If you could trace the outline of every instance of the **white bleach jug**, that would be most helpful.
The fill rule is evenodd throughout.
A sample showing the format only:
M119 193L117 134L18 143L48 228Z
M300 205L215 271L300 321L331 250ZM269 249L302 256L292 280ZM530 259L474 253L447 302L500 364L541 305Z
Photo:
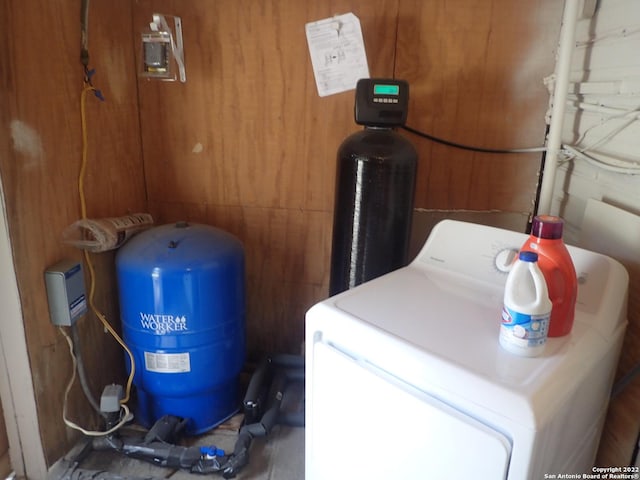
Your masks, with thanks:
M503 312L499 340L501 346L509 352L523 356L534 357L540 355L544 350L548 334L552 304L549 298L547 286L543 275L537 263L538 259L538 253L522 251L508 275L505 287Z

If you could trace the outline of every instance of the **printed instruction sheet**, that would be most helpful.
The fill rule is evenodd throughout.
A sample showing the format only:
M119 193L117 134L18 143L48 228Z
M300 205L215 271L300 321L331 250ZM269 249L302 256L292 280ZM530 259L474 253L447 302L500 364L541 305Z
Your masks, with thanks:
M359 78L369 78L369 72L363 38L359 19L352 12L317 21L308 23L305 27L308 46L319 96L322 97L354 89Z

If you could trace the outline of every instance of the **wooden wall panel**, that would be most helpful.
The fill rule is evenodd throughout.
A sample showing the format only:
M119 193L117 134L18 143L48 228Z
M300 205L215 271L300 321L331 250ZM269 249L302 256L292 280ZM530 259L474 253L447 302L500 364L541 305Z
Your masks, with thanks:
M381 0L372 1L299 2L291 0L251 1L202 1L183 2L150 0L137 2L133 24L142 29L154 10L183 17L187 84L140 80L139 85L143 149L150 208L162 223L184 218L215 225L235 233L244 243L247 257L248 335L249 357L256 357L274 351L300 351L305 310L327 294L336 151L344 138L358 129L353 120L353 91L324 98L318 97L309 58L304 28L305 23L352 11L361 19L371 73L380 76L393 74L397 1Z
M217 226L235 235L242 240L245 250L247 270L246 280L247 298L247 327L250 359L256 360L263 354L271 352L300 352L304 329L303 321L306 310L318 300L326 297L329 271L326 265L330 252L330 246L327 240L327 227L333 220L330 212L232 206L201 205L186 203L152 203L150 207L160 219L180 219Z
M410 125L446 139L487 147L533 146L543 143L547 94L541 79L552 72L563 4L557 0L493 1L451 0L327 0L312 2L289 0L191 0L187 2L175 0L91 1L90 43L95 84L105 92L105 104L91 98L87 105L91 161L87 177L89 215L98 217L148 209L161 224L183 219L220 226L241 238L247 255L248 342L250 358L276 351L299 352L306 309L327 295L336 152L343 139L360 128L353 123L353 92L318 98L307 49L304 23L351 11L361 19L371 75L404 78L411 83ZM0 78L10 110L2 144L14 146L0 159L18 275L47 459L54 462L76 437L60 421L62 395L70 363L63 339L49 324L42 270L62 256L80 258L78 251L60 245L59 232L79 216L75 184L80 154L79 88L83 85L79 63L79 1L9 0L9 31L0 60ZM529 211L534 192L539 155L500 156L455 150L410 137L421 155L416 206L425 208ZM178 15L183 19L187 83L137 80L141 31L155 12ZM89 352L87 362L96 389L122 374L121 353L91 316L79 324ZM117 317L112 253L95 256L100 294L96 301L112 319ZM80 419L89 412L78 387L73 390L70 408ZM8 140L12 127L22 134L36 133L25 145Z
M187 84L141 80L139 84L143 150L150 207L161 222L174 221L188 214L196 221L206 221L237 233L247 246L249 350L255 355L298 343L303 317L293 309L292 292L279 289L281 295L269 294L263 285L301 284L317 294L304 302L306 308L327 294L336 151L341 141L358 128L353 121L353 92L322 98L317 95L304 34L304 23L351 11L360 17L372 76L396 76L410 80L412 91L411 124L452 140L485 146L541 145L544 138L544 115L548 97L541 78L552 72L561 8L556 2L530 2L527 17L507 1L495 0L489 7L466 1L446 2L393 1L360 2L298 2L279 0L264 2L185 2L149 0L136 3L133 29L142 30L154 10L177 15L183 19ZM512 211L529 211L534 192L540 154L502 157L455 151L413 138L421 154L416 206L430 208L502 209ZM271 270L266 265L298 265L301 257L320 258L314 278L294 268L282 271ZM316 230L319 250L309 250L290 230ZM225 210L251 222L247 223L219 214Z
M7 211L20 293L42 438L47 462L51 464L69 449L79 435L65 427L61 419L64 389L71 374L71 362L65 339L50 323L43 277L45 268L63 258L81 260L81 252L61 243L61 231L80 216L77 181L81 157L80 93L84 76L80 60L80 1L8 0L5 5L2 58L0 75L3 91L2 144L9 146L0 159L0 171L5 189ZM93 0L91 4L89 31L91 66L97 68L93 83L103 91L106 101L102 103L92 96L87 97L88 149L89 162L85 184L89 217L118 216L133 210L145 210L146 204L138 127L134 58L131 49L131 8L128 0ZM78 322L83 342L84 359L97 397L103 385L113 381L123 381L123 355L91 314ZM113 254L107 253L94 258L98 281L96 304L117 323L117 301L114 294ZM97 427L98 423L76 384L69 401L69 416L86 427Z
M353 129L353 92L322 99L318 98L308 57L304 23L351 10L361 16L369 50L369 62L378 74L391 75L395 29L395 2L296 2L283 0L263 2L200 1L191 3L149 0L137 2L135 24L141 30L154 10L170 12L183 18L188 81L184 84L141 81L140 91L145 159L150 199L287 208L329 208L331 195L316 192L317 187L330 188L335 152L343 138Z
M463 0L442 0L425 2L418 0L402 0L400 6L395 76L409 80L411 96L408 125L438 137L459 143L489 148L529 147L542 145L545 137L545 113L549 96L542 79L553 72L555 60L554 54L559 32L563 3L552 0L528 0L524 2L497 0L478 2ZM415 206L432 209L447 209L498 210L529 213L534 195L541 154L502 155L470 152L433 143L411 136L420 156Z

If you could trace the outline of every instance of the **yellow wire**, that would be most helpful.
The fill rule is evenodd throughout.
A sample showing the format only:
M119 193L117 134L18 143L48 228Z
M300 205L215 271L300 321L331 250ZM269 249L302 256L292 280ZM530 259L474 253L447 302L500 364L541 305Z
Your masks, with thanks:
M129 401L131 388L135 372L135 362L134 357L131 351L113 328L104 315L95 305L93 300L95 291L95 271L88 251L84 249L84 257L88 268L90 281L89 304L90 308L102 323L104 327L122 347L128 355L130 360L131 369L126 386L126 396L119 402L124 405ZM95 91L95 88L90 85L86 84L81 93L81 115L82 137L82 160L78 180L78 189L80 200L82 220L87 218L85 193L84 192L84 179L86 171L88 152L88 140L85 109L86 103L86 94L91 91Z

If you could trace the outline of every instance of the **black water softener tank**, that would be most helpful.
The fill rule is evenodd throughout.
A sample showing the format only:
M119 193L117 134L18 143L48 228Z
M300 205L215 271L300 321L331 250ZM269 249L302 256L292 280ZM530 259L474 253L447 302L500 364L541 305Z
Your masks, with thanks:
M407 116L408 94L408 82L389 79L360 79L356 86L355 122L365 126L364 130L350 135L340 146L337 156L336 189L334 212L330 286L330 295L334 295L403 266L407 264L414 200L417 159L416 150L409 141L394 131L394 127L404 125Z

